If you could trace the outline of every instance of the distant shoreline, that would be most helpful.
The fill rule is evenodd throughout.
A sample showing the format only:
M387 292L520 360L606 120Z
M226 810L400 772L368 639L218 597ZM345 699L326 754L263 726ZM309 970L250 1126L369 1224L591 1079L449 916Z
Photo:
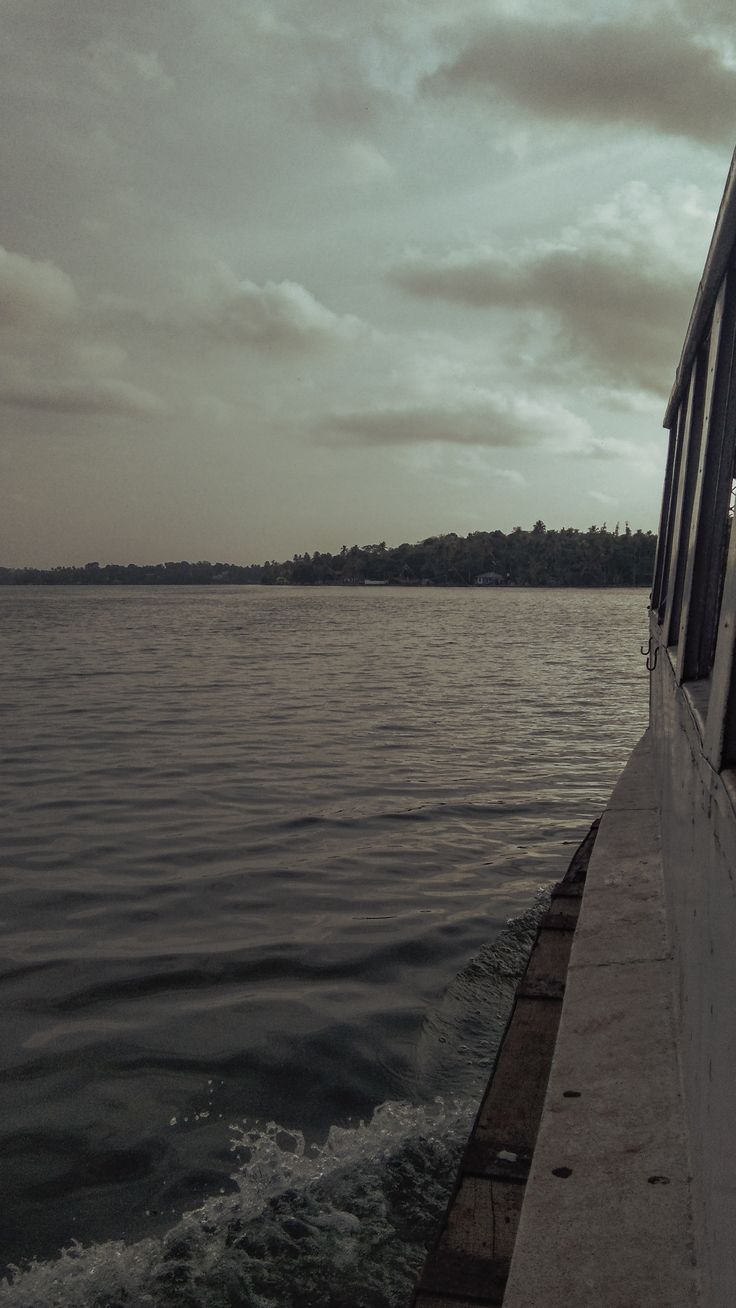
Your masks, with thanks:
M410 590L442 589L487 591L516 589L521 590L580 589L600 590L607 589L635 589L648 590L651 582L535 582L507 582L493 586L459 582L407 582L392 581L379 583L363 582L283 582L276 585L276 589L377 589ZM22 580L8 581L0 578L0 587L11 588L19 586L44 588L81 587L111 588L158 587L177 589L184 587L252 587L265 588L264 583L255 581L221 582L210 581L178 582L162 580L145 581L91 581Z
M425 586L500 588L504 587L583 588L639 587L647 584L653 574L656 543L654 532L637 530L591 526L586 532L573 528L548 529L539 519L529 531L518 527L509 532L479 530L462 537L452 532L390 547L384 542L361 546L343 546L338 553L295 554L292 559L245 565L205 560L165 562L145 565L91 562L81 566L60 566L49 569L0 567L0 585L208 585L393 586L415 588Z

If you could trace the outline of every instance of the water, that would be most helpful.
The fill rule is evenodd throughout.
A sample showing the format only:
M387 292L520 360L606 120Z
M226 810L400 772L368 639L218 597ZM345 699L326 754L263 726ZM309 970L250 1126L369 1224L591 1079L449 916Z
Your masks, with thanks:
M533 934L537 888L560 876L646 724L644 591L73 588L0 588L3 741L0 1013L1 1247L7 1262L20 1265L0 1294L13 1307L120 1304L401 1308L447 1194L447 1184Z

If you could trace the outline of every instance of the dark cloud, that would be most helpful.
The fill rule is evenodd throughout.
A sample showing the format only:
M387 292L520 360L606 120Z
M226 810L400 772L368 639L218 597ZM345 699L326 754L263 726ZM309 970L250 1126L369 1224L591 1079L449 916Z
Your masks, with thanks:
M488 393L480 400L461 397L452 404L435 401L391 405L335 414L320 425L324 439L346 438L353 443L377 446L442 443L488 447L519 447L537 444L550 437L566 440L576 447L587 442L589 433L586 424L559 405L547 405L524 396Z
M699 32L713 28L726 27L731 34L733 28L734 12L732 0L703 0L680 0L677 6L686 21L694 21Z
M472 0L380 0L363 7L340 0L33 0L1 0L3 214L0 259L0 444L12 442L24 455L3 467L5 493L59 485L41 516L0 522L0 549L32 563L53 529L55 551L102 551L113 506L137 498L142 508L122 538L133 558L156 550L232 550L233 556L277 557L378 514L373 532L426 531L450 509L453 469L462 469L462 513L526 521L520 502L542 498L533 517L579 513L575 463L596 486L591 460L607 456L605 489L656 525L659 470L637 480L660 415L640 406L641 385L668 390L728 160L672 130L714 140L732 115L733 75L705 45L730 36L713 25L712 12L732 17L727 0L706 0L696 19L696 0L612 0L604 6L544 6ZM397 272L403 298L380 275L386 252L411 244L429 254L473 246L453 259L417 259ZM89 495L74 438L88 429L115 435L95 452L95 496ZM606 231L593 242L581 225L592 207L616 209ZM623 211L616 195L641 177L664 203L637 197ZM479 247L506 233L521 251L506 259ZM504 464L493 486L466 470ZM120 459L127 431L135 432L136 459ZM655 33L650 18L656 5L672 9ZM535 10L540 24L494 15ZM624 455L608 442L623 431L633 448ZM584 32L582 25L594 11L612 21ZM416 88L444 60L429 95ZM639 122L668 129L656 135L634 128ZM635 251L629 236L647 223ZM579 121L559 131L560 114ZM621 121L618 132L594 124Z
M382 114L388 112L393 106L393 101L388 92L371 84L359 67L345 67L344 57L338 56L325 61L321 66L319 82L309 97L312 113L321 127L331 130L365 133L379 122Z
M667 263L655 265L638 245L621 248L532 247L514 258L506 258L490 253L462 252L434 262L416 257L392 272L394 283L415 296L445 300L480 308L538 311L551 316L573 354L595 367L600 375L614 382L667 393L696 285L683 269Z
M119 379L110 379L101 381L85 381L74 384L62 383L48 385L37 383L0 385L0 405L50 413L67 414L108 414L141 417L161 416L167 411L162 402L152 393Z
M530 19L495 18L491 24L476 32L465 48L422 82L426 91L434 93L464 93L502 97L541 117L618 124L633 123L665 133L690 137L706 143L731 142L736 116L736 70L725 63L715 48L701 43L693 32L664 13L659 20L642 23L599 23L588 27L578 23L541 24Z

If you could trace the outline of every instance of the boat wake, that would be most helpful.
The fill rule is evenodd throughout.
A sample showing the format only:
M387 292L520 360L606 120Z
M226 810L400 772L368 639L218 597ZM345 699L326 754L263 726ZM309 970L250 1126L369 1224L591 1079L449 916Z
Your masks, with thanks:
M424 1103L386 1102L376 1109L370 1121L347 1127L333 1126L323 1144L308 1143L300 1132L246 1120L231 1125L234 1191L212 1197L185 1215L163 1236L88 1245L72 1242L56 1259L15 1266L0 1287L0 1303L8 1308L213 1308L402 1308L407 1302L446 1201L484 1080L496 1049L547 898L541 891L535 903L462 970L426 1023L417 1058L417 1095ZM432 1085L443 1092L429 1100Z
M371 1121L352 1128L333 1127L325 1144L307 1146L301 1133L285 1131L276 1124L233 1127L233 1150L240 1160L233 1175L238 1191L207 1200L199 1209L188 1213L162 1238L147 1238L131 1244L115 1241L86 1247L72 1242L54 1262L33 1262L14 1270L0 1291L0 1303L19 1308L114 1308L142 1304L165 1308L352 1308L392 1308L406 1302L431 1235L446 1203L448 1186L474 1107L471 1101L437 1101L427 1107L388 1102L376 1110Z

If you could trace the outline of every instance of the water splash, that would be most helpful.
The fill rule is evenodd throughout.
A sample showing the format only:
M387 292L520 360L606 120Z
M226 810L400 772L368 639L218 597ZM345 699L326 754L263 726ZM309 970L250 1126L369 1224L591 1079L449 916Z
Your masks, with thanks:
M487 1078L505 1027L517 987L526 966L540 921L550 902L550 890L539 886L533 902L525 912L509 920L499 936L479 951L454 978L436 1008L427 1014L416 1057L417 1077L414 1089L417 1099L429 1093L456 1093L478 1097Z
M180 1220L164 1237L84 1246L74 1241L53 1261L32 1260L0 1285L0 1304L10 1308L248 1308L404 1308L445 1205L461 1151L541 917L549 902L548 892L540 888L534 903L462 969L427 1022L418 1054L417 1091L430 1084L446 1093L421 1103L387 1102L376 1109L370 1121L351 1126L332 1126L323 1144L309 1143L301 1132L245 1119L230 1125L236 1191L211 1197Z
M165 1237L128 1244L116 1241L86 1247L74 1242L53 1262L32 1261L0 1286L0 1303L17 1308L129 1308L137 1304L160 1308L349 1308L396 1308L406 1302L433 1231L446 1203L448 1187L475 1105L470 1101L437 1101L425 1106L387 1102L376 1110L370 1122L353 1127L333 1127L323 1145L307 1145L302 1135L269 1123L263 1127L242 1122L233 1127L233 1149L240 1162L233 1175L238 1192L208 1199L199 1209L186 1214Z

